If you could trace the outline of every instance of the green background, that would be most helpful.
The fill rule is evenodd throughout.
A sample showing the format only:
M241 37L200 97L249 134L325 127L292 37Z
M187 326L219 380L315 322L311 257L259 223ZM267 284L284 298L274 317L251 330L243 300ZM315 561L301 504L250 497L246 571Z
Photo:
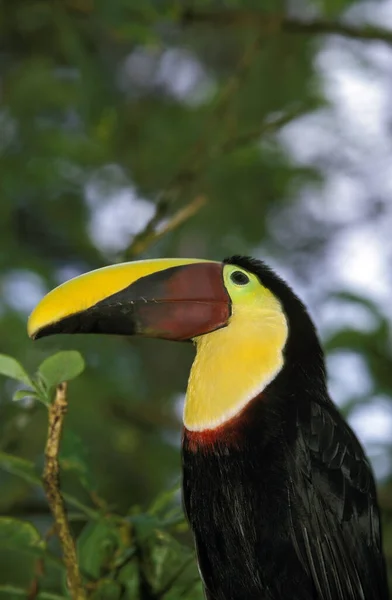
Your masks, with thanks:
M111 263L136 258L172 256L220 259L233 254L249 254L266 260L287 278L310 308L327 350L332 393L363 437L379 478L387 565L392 561L392 490L390 486L392 429L392 353L390 341L391 245L388 232L392 221L387 173L391 158L388 72L392 32L366 26L369 4L381 23L385 3L354 3L338 0L286 4L278 1L219 1L81 0L48 1L2 0L0 22L0 352L15 356L31 374L49 354L66 349L78 349L87 361L84 373L69 384L69 409L62 449L62 489L94 511L92 516L71 503L70 516L89 593L104 599L202 598L189 534L183 521L179 499L181 408L193 352L192 345L115 337L57 337L32 343L25 332L28 314L45 292L73 275ZM53 522L41 487L33 483L42 470L47 426L47 409L34 399L12 402L17 382L0 377L0 511L3 516L30 521L44 537ZM65 577L56 540L50 535L42 575L42 548L34 531L9 521L0 528L0 594L5 598L66 598ZM31 462L12 462L9 455Z

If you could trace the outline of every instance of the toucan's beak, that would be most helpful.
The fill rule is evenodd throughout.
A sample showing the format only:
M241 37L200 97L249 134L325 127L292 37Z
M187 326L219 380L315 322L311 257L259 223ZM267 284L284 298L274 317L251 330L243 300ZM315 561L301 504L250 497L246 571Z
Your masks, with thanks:
M212 331L227 325L231 312L231 303L223 281L223 263L193 259L162 259L119 264L96 270L73 279L59 286L42 299L29 318L28 333L34 339L57 333L99 333L131 335L135 334L174 340L187 340Z

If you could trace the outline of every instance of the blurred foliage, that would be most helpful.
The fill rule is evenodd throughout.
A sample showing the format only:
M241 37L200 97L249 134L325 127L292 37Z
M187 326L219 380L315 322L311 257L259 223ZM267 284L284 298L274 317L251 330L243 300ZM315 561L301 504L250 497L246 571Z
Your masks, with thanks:
M185 596L189 598L202 598L201 587L192 550L180 544L172 534L180 535L186 528L181 508L173 499L179 489L178 484L173 490L160 493L148 509L143 512L134 505L125 516L115 514L98 495L90 474L90 468L85 459L82 441L72 430L67 429L62 442L60 457L60 467L63 473L73 472L93 507L85 504L77 497L64 492L64 500L78 511L74 514L69 512L69 522L79 523L77 543L78 565L90 598L106 600L157 598L167 599ZM11 592L9 585L0 586L0 593L31 594L39 598L64 598L69 597L66 581L65 565L59 560L50 544L54 531L52 527L43 537L32 523L16 518L0 517L0 551L5 548L20 556L30 581L30 591L21 589ZM24 390L14 399L22 400L23 396L32 397L48 407L53 400L53 392L56 385L74 378L83 371L84 361L77 351L63 351L49 357L42 362L34 376L29 377L21 365L14 359L4 355L0 355L0 373L30 386L31 390ZM41 489L42 482L38 471L32 462L6 453L0 453L0 468ZM40 589L49 587L53 580L62 591L64 595L40 593ZM56 573L51 572L52 565L56 567Z
M184 524L178 493L167 493L180 476L180 410L193 348L161 341L74 336L31 342L26 335L27 314L46 291L71 276L113 262L137 257L132 242L155 212L153 234L199 194L208 200L193 218L149 246L143 256L198 256L218 259L237 252L268 258L291 280L312 288L308 298L317 321L325 304L335 302L337 316L343 305L353 311L359 306L371 317L373 326L366 329L347 323L321 330L330 357L352 352L362 357L371 382L368 392L345 400L347 414L380 395L392 402L390 315L374 301L341 288L316 293L327 273L329 249L344 227L329 217L321 192L333 155L312 165L295 160L282 140L281 131L308 115L320 115L328 106L322 70L315 59L325 38L248 26L228 27L186 21L185 11L256 11L260 15L308 19L342 20L361 3L342 0L291 2L248 0L164 0L65 0L59 3L48 0L0 1L0 352L17 357L34 378L14 372L17 381L0 377L0 524L0 598L66 598L64 571L40 479L47 425L46 410L40 399L48 402L61 373L48 382L49 354L77 349L85 358L86 371L69 385L70 406L62 447L62 486L76 537L81 567L94 599L202 598L189 532ZM388 564L392 564L392 496L387 475L381 491ZM369 198L365 222L371 222L386 208L389 198ZM312 190L312 203L303 202L302 190ZM10 374L11 364L0 361L0 372ZM75 364L74 375L84 366Z

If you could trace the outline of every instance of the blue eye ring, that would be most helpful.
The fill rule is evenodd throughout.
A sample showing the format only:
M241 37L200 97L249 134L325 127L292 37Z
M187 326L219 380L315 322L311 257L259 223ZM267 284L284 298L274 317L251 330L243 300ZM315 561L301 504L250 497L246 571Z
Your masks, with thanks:
M247 285L250 281L250 280L247 274L242 271L238 270L236 270L231 273L230 278L232 282L236 285L242 286Z

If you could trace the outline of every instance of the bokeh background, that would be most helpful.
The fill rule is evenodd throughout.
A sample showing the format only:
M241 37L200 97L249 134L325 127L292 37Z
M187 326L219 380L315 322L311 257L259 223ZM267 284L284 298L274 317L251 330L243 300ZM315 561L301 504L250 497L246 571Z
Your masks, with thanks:
M26 335L26 318L38 300L54 286L79 273L111 263L136 258L171 256L218 258L245 253L265 260L287 279L309 307L327 351L330 391L367 449L379 483L387 563L392 570L392 354L390 330L392 312L392 1L302 0L183 1L89 0L2 0L0 10L0 352L13 355L32 372L45 357L60 349L76 349L83 353L88 368L70 387L66 427L75 462L84 460L97 493L117 515L148 508L161 492L173 488L180 476L181 409L193 352L191 345L113 337L59 337L32 343ZM29 460L41 470L48 418L44 407L30 400L17 403L10 400L18 384L0 377L0 452ZM52 521L42 490L10 471L0 460L0 513L32 522L44 533ZM5 550L0 552L0 592L4 598L22 598L33 576L32 558ZM54 599L66 593L57 573L44 582ZM84 497L72 475L72 459L62 479L65 489ZM143 598L136 588L126 598Z

